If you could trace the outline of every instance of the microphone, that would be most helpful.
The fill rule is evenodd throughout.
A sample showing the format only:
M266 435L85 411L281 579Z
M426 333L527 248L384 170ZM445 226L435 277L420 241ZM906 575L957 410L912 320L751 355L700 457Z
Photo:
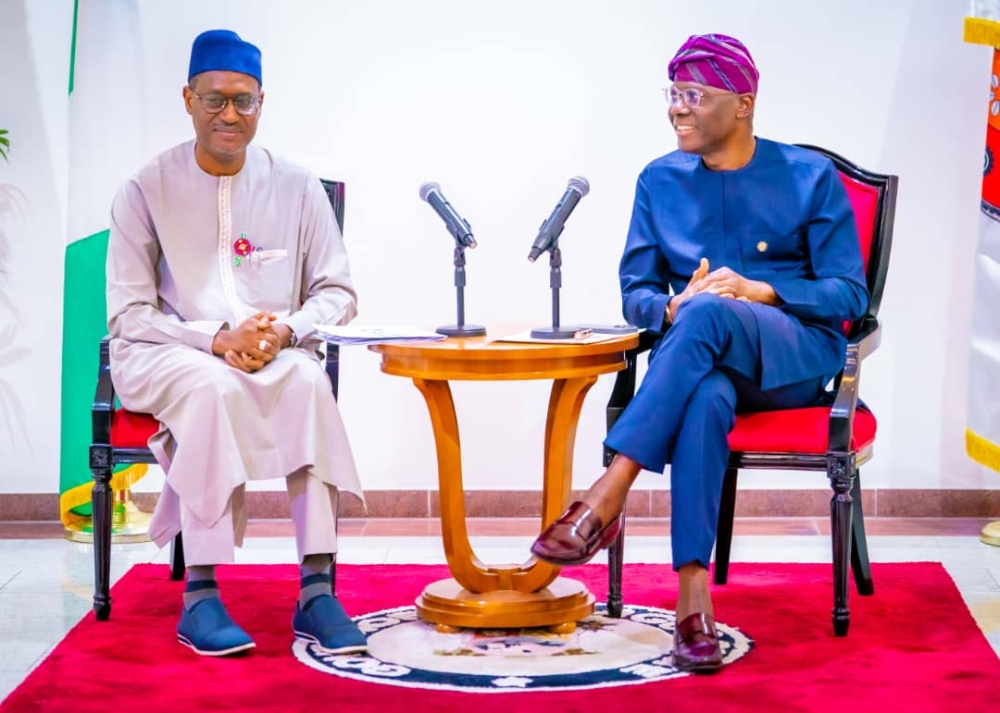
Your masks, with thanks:
M440 192L440 185L435 182L426 182L419 189L420 198L429 203L438 215L445 223L449 232L453 235L458 245L464 247L474 248L478 245L473 236L469 223L460 216Z
M528 260L534 262L540 254L551 248L563 231L565 222L574 209L581 198L589 193L590 187L586 178L578 176L569 179L566 191L549 217L542 225L529 253Z

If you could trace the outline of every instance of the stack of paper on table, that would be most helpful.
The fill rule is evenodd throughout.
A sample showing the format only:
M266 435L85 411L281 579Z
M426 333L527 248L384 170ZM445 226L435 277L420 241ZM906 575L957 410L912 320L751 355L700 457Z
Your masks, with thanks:
M574 337L556 339L552 338L540 338L531 336L531 330L508 335L492 339L492 341L542 344L575 344L580 345L597 343L617 339L625 335L622 334L608 334L593 332L589 329L582 329L577 331Z
M318 324L314 326L318 334L329 343L344 345L362 345L392 343L397 343L444 340L446 337L433 331L414 326L400 325L366 326L345 325L341 326Z

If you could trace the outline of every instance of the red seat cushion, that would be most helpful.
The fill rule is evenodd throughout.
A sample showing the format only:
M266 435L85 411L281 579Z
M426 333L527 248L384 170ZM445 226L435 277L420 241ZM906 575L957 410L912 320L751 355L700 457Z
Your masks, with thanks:
M810 407L806 408L750 413L737 415L736 423L728 438L731 452L761 452L822 454L827 452L830 407ZM862 450L874 441L877 425L874 415L865 409L858 408L855 415L851 443L851 450L855 452Z
M730 449L735 452L826 453L828 449L828 433L831 407L810 407L804 408L741 414L737 416L736 423L728 438ZM111 446L118 448L146 448L149 438L159 430L160 423L148 414L136 413L117 408L112 417ZM874 441L877 425L875 416L865 409L858 408L855 415L851 447L855 451L862 450Z
M117 409L113 412L110 441L113 448L147 448L148 439L159 430L160 425L159 421L148 414L140 413L134 413L124 409Z

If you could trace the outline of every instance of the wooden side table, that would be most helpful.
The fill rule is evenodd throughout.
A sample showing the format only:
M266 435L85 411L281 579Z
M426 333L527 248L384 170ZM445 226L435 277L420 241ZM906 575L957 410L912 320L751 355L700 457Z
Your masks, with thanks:
M532 344L488 341L485 337L453 338L437 342L374 345L368 348L382 355L381 370L387 374L410 377L425 398L430 414L437 450L443 544L452 578L431 583L416 601L419 617L446 630L452 627L505 628L547 626L557 630L573 630L577 621L594 612L594 598L582 583L559 576L559 568L531 557L522 565L486 565L475 556L467 532L458 423L449 380L491 381L553 379L544 437L543 528L556 519L566 506L572 484L572 460L577 424L585 395L600 375L625 368L625 352L638 346L638 335L632 334L590 344Z

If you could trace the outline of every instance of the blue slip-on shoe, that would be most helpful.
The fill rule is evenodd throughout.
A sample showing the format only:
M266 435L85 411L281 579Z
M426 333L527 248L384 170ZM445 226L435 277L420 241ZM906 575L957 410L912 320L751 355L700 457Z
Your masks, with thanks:
M202 656L227 656L253 648L255 644L248 634L231 619L219 598L208 598L198 602L189 610L184 607L177 629L177 640Z
M323 653L332 654L367 652L367 640L357 625L347 614L338 600L330 595L320 595L308 602L304 610L297 603L293 622L293 630L296 638L313 645Z

